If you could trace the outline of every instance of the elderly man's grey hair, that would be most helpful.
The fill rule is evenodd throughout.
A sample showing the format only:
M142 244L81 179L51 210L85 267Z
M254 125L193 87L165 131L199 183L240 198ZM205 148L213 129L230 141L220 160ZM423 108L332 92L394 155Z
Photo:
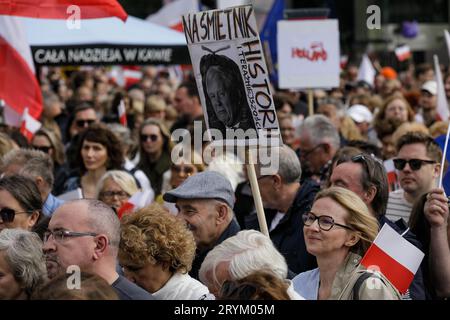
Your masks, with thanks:
M297 155L293 149L286 145L280 147L266 148L261 148L260 154L264 154L267 159L261 161L261 163L257 166L259 167L260 175L275 174L279 174L282 178L284 183L288 184L296 182L299 182L302 174L301 164L299 159ZM269 159L271 160L267 162L267 165L265 161Z
M45 262L42 247L42 242L37 234L32 232L21 229L5 229L0 232L0 250L4 255L5 260L9 266L16 281L24 288L25 292L29 295L39 286L43 284L46 280L47 274Z
M330 97L325 97L327 98L320 99L318 103L319 106L324 105L333 105L335 106L339 116L341 116L341 117L345 115L345 107L344 103L340 100L336 98Z
M53 163L50 157L46 154L40 151L34 152L36 150L24 150L30 152L30 156L34 156L22 165L24 166L19 170L18 174L30 177L34 180L38 177L42 177L45 182L47 186L45 191L50 192L52 189L54 181L53 168Z
M258 231L254 230L244 230L227 239L210 251L204 260L199 271L199 277L201 281L209 287L221 287L216 275L216 269L219 264L224 262L229 263L228 272L231 280L238 280L243 278L254 272L262 269L269 270L282 279L287 277L288 268L285 259L277 250L274 246L270 238Z
M112 208L107 205L101 201L93 199L78 199L65 202L62 206L70 205L81 202L87 205L87 209L88 223L92 228L93 232L105 234L108 237L111 248L111 253L113 256L117 256L120 239L120 221L117 215Z
M314 146L324 142L328 142L337 149L340 147L340 139L339 134L337 130L329 119L323 115L314 115L306 118L300 126L299 131L300 137L306 134L310 137L311 141Z

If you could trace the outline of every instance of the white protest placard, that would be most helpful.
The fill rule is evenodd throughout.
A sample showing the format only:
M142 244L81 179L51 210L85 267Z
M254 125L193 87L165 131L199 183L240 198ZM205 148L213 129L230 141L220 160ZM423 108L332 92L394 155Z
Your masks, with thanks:
M281 141L279 127L271 91L269 76L263 54L252 6L241 6L218 10L212 10L182 15L182 23L188 46L198 89L210 138L215 141L223 141L228 145L245 145L252 146L265 144L270 140L272 146L275 140Z
M332 19L326 19L322 20L288 21L279 21L277 26L278 30L278 41L279 87L285 89L297 89L326 88L339 87L340 61L339 31L338 26L338 20Z

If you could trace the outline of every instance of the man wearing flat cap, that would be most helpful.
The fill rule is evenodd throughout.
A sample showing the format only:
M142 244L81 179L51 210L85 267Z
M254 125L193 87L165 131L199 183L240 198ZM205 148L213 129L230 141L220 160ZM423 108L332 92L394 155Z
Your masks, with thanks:
M234 217L233 208L235 200L232 186L228 179L216 172L212 171L206 171L195 174L186 180L178 187L164 194L163 197L164 201L175 203L179 211L178 217L184 219L188 227L193 233L197 246L197 253L190 272L191 277L198 279L198 272L203 261L209 251L226 239L237 234L240 230L239 226Z

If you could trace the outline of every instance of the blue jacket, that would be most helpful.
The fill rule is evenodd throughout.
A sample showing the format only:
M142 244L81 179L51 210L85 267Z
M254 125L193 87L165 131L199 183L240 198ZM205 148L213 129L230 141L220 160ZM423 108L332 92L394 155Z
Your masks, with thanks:
M288 278L292 279L296 274L316 268L317 266L316 258L307 252L303 232L303 226L302 215L310 210L316 194L319 190L319 184L307 178L299 189L291 206L288 211L273 230L268 233L278 251L285 257L289 270ZM259 226L256 214L247 217L246 222L247 229L252 229L259 230ZM277 211L265 209L268 226L270 226L272 220Z

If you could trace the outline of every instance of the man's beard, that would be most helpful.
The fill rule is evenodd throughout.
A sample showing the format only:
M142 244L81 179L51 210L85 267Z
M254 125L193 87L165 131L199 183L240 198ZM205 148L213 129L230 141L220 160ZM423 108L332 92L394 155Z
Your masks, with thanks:
M56 254L48 253L46 254L45 255L46 265L48 278L51 279L64 272L64 271L59 260L59 258Z

